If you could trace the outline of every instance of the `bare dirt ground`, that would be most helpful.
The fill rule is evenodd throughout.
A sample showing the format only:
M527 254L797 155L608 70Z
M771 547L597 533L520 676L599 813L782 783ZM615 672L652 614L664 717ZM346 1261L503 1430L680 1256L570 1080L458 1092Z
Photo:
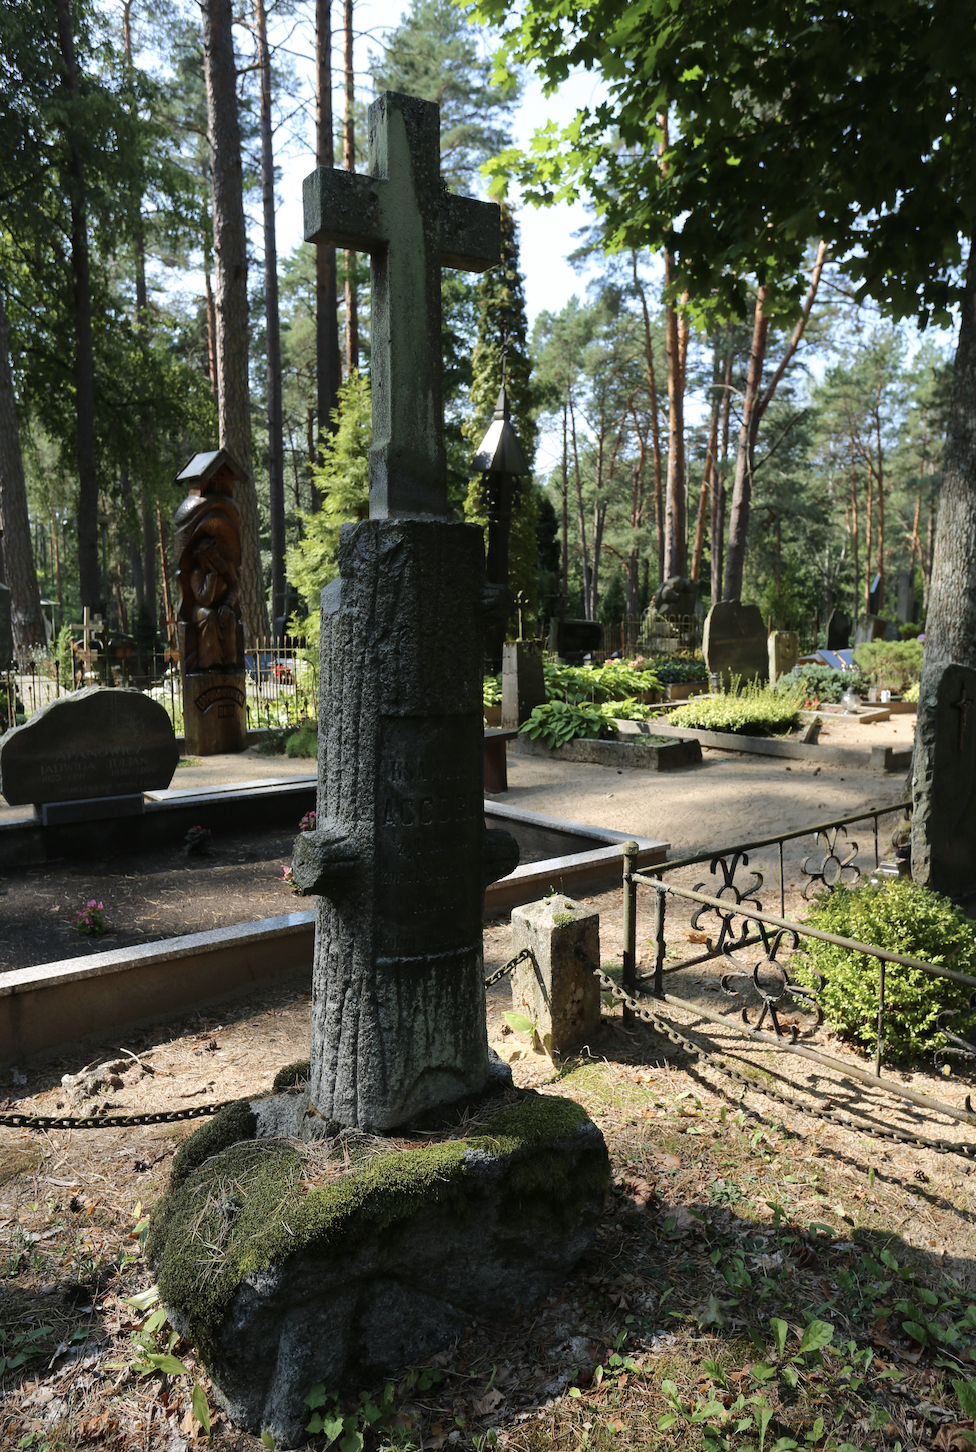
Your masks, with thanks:
M608 1009L599 1035L586 1051L555 1066L503 1031L509 994L503 984L489 993L489 1034L512 1062L517 1084L578 1099L601 1127L610 1147L615 1182L596 1242L570 1281L537 1306L468 1328L453 1347L383 1388L364 1388L341 1406L368 1449L599 1448L676 1449L756 1446L758 1414L771 1418L766 1445L831 1449L964 1448L968 1422L952 1380L969 1383L976 1333L955 1330L976 1289L975 1199L970 1159L875 1140L859 1129L801 1114L730 1079L651 1029ZM151 1308L131 1302L152 1284L140 1254L139 1231L164 1190L173 1150L195 1126L191 1123L86 1131L0 1130L0 1324L8 1361L0 1382L0 1446L58 1452L86 1448L178 1452L206 1441L192 1402L194 1384L205 1399L214 1440L230 1452L260 1452L262 1442L227 1425L193 1349L150 1325ZM123 1047L133 1056L100 1097L114 1112L177 1108L267 1091L277 1068L308 1053L309 998L301 985L132 1038ZM812 1084L768 1054L757 1086L794 1092L885 1125L895 1110L883 1095L864 1099L843 1076L819 1074ZM82 1066L67 1060L33 1067L14 1091L32 1112L51 1113L67 1101L59 1077ZM945 1341L921 1346L903 1328L908 1302L920 1304ZM799 1354L800 1337L810 1324L826 1327L831 1341L820 1353ZM186 1371L153 1372L147 1356L167 1351ZM703 1441L704 1422L728 1440ZM775 1353L776 1317L788 1344ZM934 1129L918 1114L915 1131Z
M975 1157L886 1140L878 1133L976 1143L968 1127L860 1086L851 1074L796 1060L704 1021L695 1006L727 1007L715 967L706 964L670 976L668 986L690 1005L662 1010L703 1056L606 1004L601 1030L583 1052L554 1065L503 1020L512 998L504 982L488 994L489 1036L522 1087L575 1097L601 1126L612 1154L613 1188L598 1237L571 1280L540 1304L470 1328L428 1365L342 1403L350 1451L381 1449L632 1449L642 1452L806 1447L823 1452L963 1451L974 1428L970 1387L976 1352ZM160 1374L146 1359L172 1339L133 1298L152 1285L138 1237L165 1187L173 1152L194 1123L88 1131L0 1129L0 1359L0 1446L54 1452L96 1447L112 1452L179 1452L206 1439L198 1414L203 1397L214 1440L234 1452L259 1452L262 1442L227 1425L193 1349L176 1340L170 1349L187 1370ZM667 840L685 852L717 847L902 799L903 779L707 752L701 768L661 775L512 758L508 799L518 806ZM118 1065L94 1101L117 1113L180 1109L266 1092L280 1066L307 1056L310 1006L306 983L294 982L271 993L88 1050L88 1061ZM51 1114L70 1103L60 1080L84 1067L74 1058L27 1066L0 1077L1 1108ZM601 962L620 967L620 888L586 899L601 915ZM800 865L809 841L785 853L786 916L804 911ZM486 971L511 956L511 924L499 919L485 926ZM687 912L676 909L667 918L670 962L696 950ZM757 897L778 910L778 859L760 851L749 864L767 875ZM960 1104L969 1084L922 1075L914 1083ZM651 967L649 893L640 895L638 953ZM252 903L252 888L228 875L226 897L239 906ZM675 874L685 885L711 880L706 863ZM866 1062L835 1041L826 1048L851 1067ZM253 871L260 865L228 862L214 870ZM820 1350L800 1352L803 1335L822 1342Z

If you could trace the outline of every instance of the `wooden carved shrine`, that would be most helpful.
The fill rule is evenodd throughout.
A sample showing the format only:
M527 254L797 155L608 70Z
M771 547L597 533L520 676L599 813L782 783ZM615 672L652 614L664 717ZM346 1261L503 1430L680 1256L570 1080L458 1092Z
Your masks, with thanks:
M240 598L241 541L239 511L234 499L234 486L246 477L225 449L194 455L175 482L187 485L187 495L174 516L174 538L178 591L177 628L184 701L184 722L187 753L200 755L239 751L246 747L246 713L244 640Z

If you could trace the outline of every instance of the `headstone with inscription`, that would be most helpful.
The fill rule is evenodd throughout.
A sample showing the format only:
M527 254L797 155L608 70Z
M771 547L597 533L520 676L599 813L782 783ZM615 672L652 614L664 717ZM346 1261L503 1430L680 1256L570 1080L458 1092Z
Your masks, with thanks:
M966 898L976 893L976 671L954 663L923 673L913 761L911 851L912 876L916 882L953 897Z
M706 665L710 675L718 675L726 687L733 678L740 678L743 682L768 678L767 630L758 605L744 605L737 600L720 602L712 607L705 621L702 646Z
M241 540L239 511L233 497L234 486L246 477L225 449L194 455L175 480L188 490L174 518L174 543L180 599L176 616L183 691L185 745L189 755L243 752L247 744L244 641L240 595Z
M780 676L791 672L799 659L799 635L792 631L774 631L769 634L767 643L769 680L774 685Z
M90 687L59 697L34 713L25 724L7 732L0 740L0 791L10 806L32 802L43 825L138 813L143 810L143 793L168 787L180 756L170 718L160 704L139 691L121 688Z

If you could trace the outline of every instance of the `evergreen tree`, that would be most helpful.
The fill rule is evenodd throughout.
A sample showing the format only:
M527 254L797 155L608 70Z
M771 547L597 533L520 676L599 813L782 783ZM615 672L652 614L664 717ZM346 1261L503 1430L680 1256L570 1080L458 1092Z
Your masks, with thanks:
M537 432L531 376L532 366L528 352L524 284L520 269L517 227L511 211L504 202L501 206L501 264L484 273L478 285L478 337L472 357L471 412L465 431L474 450L478 447L491 421L504 375L513 426L530 469L534 466ZM536 613L539 603L539 566L537 534L538 496L531 478L521 479L513 510L509 540L509 584L514 594L521 592L528 598L530 614ZM464 506L465 519L485 526L488 520L481 475L470 483ZM517 631L517 616L509 620L509 632Z
M323 461L313 469L315 485L322 497L321 509L313 513L303 513L304 537L287 552L287 575L307 604L309 616L308 631L314 633L321 591L337 575L339 536L342 525L367 518L369 493L368 454L372 439L370 390L368 381L355 372L340 386L338 406L332 417L333 428L322 434Z

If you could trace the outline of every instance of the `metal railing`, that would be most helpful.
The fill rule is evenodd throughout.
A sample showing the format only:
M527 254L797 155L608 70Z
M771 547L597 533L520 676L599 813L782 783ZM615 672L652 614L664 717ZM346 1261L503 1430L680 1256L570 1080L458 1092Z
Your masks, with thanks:
M136 689L155 698L166 710L178 735L183 731L182 688L177 651L162 648L141 653L131 646L108 646L95 652L97 659L87 659L80 646L73 654L71 679L63 679L59 660L44 655L30 658L0 674L0 732L20 718L29 719L39 708L67 693L89 685L114 685ZM303 640L288 638L278 641L261 639L245 652L245 692L248 729L283 728L317 716L317 674Z
M784 916L783 844L812 834L825 850L818 867L811 868L807 856L801 870L808 880L804 896L815 883L828 892L842 880L852 886L861 875L857 843L847 841L846 827L862 821L873 825L874 867L879 869L878 819L907 809L905 802L717 851L694 855L638 870L636 864L637 844L624 843L622 991L634 1001L660 1001L733 1031L760 1048L795 1054L915 1105L976 1127L969 1094L963 1106L936 1098L882 1072L885 1064L885 1026L888 1007L888 969L895 964L972 990L968 1008L976 1015L976 976L848 938ZM877 965L877 1004L872 1066L870 1070L814 1046L812 1041L824 1020L817 994L824 988L823 976L808 966L800 981L792 973L794 953L802 965L805 939L827 943ZM666 981L670 974L716 959L724 960L721 989L736 1001L735 1016L668 992ZM781 912L777 915L764 910L756 894L763 888L763 874L749 868L749 852L772 846L778 846ZM707 951L675 960L668 957L668 915L684 904L691 908L690 925ZM643 888L653 892L653 970L642 973L637 952L638 891ZM945 1071L945 1059L951 1056L976 1061L976 1045L950 1031L947 1021L955 1010L945 1010L936 1021L947 1042L935 1052L935 1069ZM665 881L667 873L706 861L722 883L714 893ZM738 955L759 947L759 961L743 961ZM713 937L700 932L712 920ZM749 883L738 877L742 869L749 869ZM836 849L841 833L845 838L841 856Z

